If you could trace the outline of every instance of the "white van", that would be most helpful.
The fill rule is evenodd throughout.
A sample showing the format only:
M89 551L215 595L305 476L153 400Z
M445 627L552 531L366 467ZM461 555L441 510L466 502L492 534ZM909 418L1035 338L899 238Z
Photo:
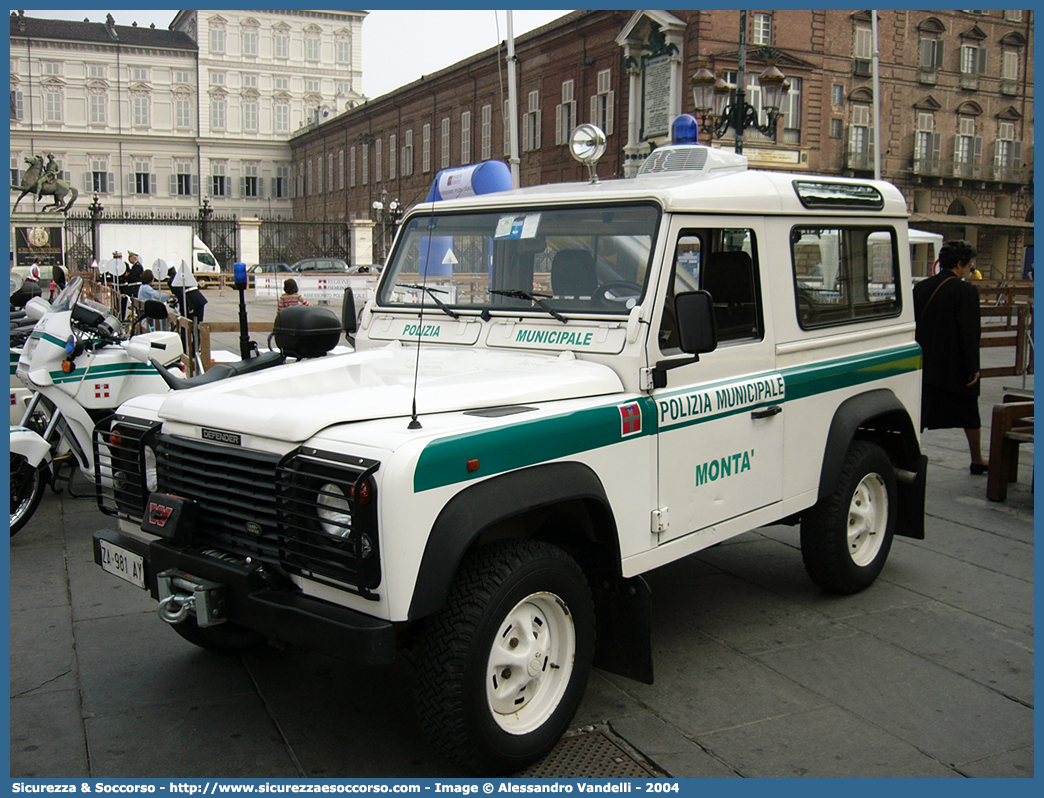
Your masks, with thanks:
M915 341L906 204L898 189L885 182L748 170L745 157L696 145L656 149L634 179L554 185L419 204L403 219L375 294L362 313L351 354L308 360L186 391L137 398L121 406L112 428L98 431L100 504L120 525L94 534L96 561L114 576L133 582L160 600L160 614L181 636L203 647L231 652L270 640L380 665L405 648L417 669L417 714L436 748L473 770L495 774L519 770L548 752L570 724L593 666L652 682L651 594L641 574L765 524L800 524L801 556L813 582L840 595L869 588L884 567L895 534L923 538L926 468L918 437L922 355Z

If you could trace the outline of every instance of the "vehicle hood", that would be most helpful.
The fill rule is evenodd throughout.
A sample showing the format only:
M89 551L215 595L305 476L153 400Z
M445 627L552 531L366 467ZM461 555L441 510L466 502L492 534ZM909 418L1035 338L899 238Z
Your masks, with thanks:
M166 395L158 411L161 419L301 443L332 424L411 415L416 372L416 404L419 415L612 394L624 390L619 378L608 366L576 359L570 351L559 355L422 347L417 367L417 348L394 343L390 347L290 364Z

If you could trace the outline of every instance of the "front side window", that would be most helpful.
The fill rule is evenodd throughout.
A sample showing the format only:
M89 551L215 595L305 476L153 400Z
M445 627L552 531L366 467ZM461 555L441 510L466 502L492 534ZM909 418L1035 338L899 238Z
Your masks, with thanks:
M818 227L795 227L791 233L791 250L798 322L803 329L809 329L854 323L872 318L898 315L901 309L898 248L896 231L888 227Z
M678 353L680 346L674 311L674 301L677 294L700 290L710 292L713 301L716 331L719 342L761 340L764 336L758 274L757 247L754 231L746 228L694 228L681 231L675 247L673 275L667 294L659 332L660 349L667 354Z
M409 220L389 264L389 274L382 283L380 299L382 305L439 307L430 296L433 291L443 304L456 308L550 315L557 313L627 314L644 296L660 211L650 203L589 208L538 208L454 214L415 216ZM415 288L422 284L431 291Z

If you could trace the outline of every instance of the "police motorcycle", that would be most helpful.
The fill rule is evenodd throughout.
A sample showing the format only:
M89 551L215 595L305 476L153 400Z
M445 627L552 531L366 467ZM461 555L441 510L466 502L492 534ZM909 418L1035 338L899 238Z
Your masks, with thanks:
M12 271L11 276L10 342L10 425L19 424L31 394L30 390L16 377L16 369L22 350L36 324L50 308L50 302L37 294L25 301L15 301L22 293L23 279Z
M136 395L168 391L167 384L150 362L150 358L168 367L176 363L184 351L177 332L154 331L128 337L122 323L105 306L83 297L83 279L75 276L48 307L31 332L18 357L15 375L32 393L18 423L10 427L10 529L13 537L36 511L46 484L56 491L69 484L77 468L93 479L96 464L91 438L96 422L112 414L121 403ZM162 302L146 302L142 316L152 319L167 319L167 308Z

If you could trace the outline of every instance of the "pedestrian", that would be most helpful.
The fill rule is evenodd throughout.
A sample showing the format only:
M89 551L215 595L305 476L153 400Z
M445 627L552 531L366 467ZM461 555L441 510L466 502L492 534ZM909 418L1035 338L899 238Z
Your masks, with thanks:
M307 302L298 292L298 287L296 282L293 278L289 278L284 281L284 294L279 298L277 306L277 312L287 307L300 305L307 306Z
M164 294L157 290L153 284L156 280L151 269L143 271L140 284L137 295L138 301L154 301L165 302L168 297Z
M39 284L41 277L41 268L42 264L41 260L38 256L34 260L29 270L29 274L23 279Z
M970 474L985 475L989 467L981 453L981 425L978 403L980 388L980 348L981 328L978 288L963 279L971 268L977 253L969 242L961 240L952 240L943 244L939 257L940 273L917 284L913 292L917 339L923 355L921 429L964 428L971 457Z

